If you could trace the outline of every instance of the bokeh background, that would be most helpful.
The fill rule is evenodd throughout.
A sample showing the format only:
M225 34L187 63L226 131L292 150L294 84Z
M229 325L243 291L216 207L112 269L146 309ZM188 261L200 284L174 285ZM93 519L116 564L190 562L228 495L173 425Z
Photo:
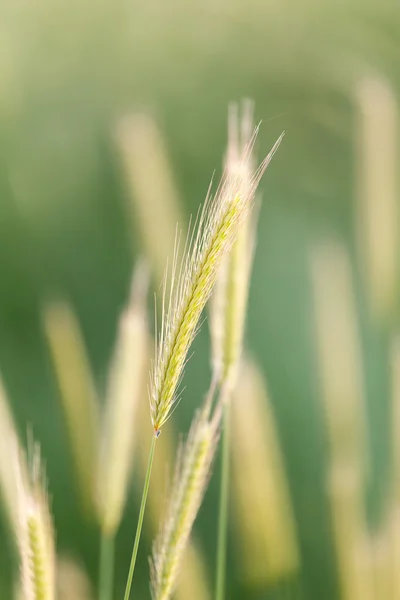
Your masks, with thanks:
M30 423L46 459L59 550L79 558L93 582L97 579L99 530L82 513L76 488L57 384L42 324L43 305L53 299L68 299L79 321L100 397L103 392L119 315L127 297L134 259L143 252L143 223L138 216L118 142L118 125L125 115L145 114L158 130L184 220L203 202L212 173L220 173L226 145L227 105L233 100L254 99L256 122L263 120L257 141L257 155L264 156L283 129L286 137L261 184L262 202L251 291L246 343L267 379L292 500L301 559L300 575L290 584L264 582L257 585L242 579L234 532L230 531L227 598L263 600L294 593L307 600L340 598L327 484L328 446L320 397L310 257L314 245L332 237L348 252L354 288L368 434L369 464L365 498L371 531L379 525L384 510L392 462L389 346L397 327L400 305L395 291L381 311L374 311L358 242L360 125L364 106L359 84L366 81L378 121L375 164L383 166L382 197L392 189L396 201L381 203L394 212L382 217L376 197L377 241L396 235L398 191L395 180L399 164L396 151L400 45L400 5L393 0L334 1L288 0L207 0L203 2L102 0L4 1L0 10L0 369L22 437ZM187 369L184 397L170 427L186 432L194 410L209 385L209 335L205 324L195 342L195 353ZM126 513L117 541L116 598L121 598L133 540L142 475L134 476ZM195 528L211 582L214 573L218 464ZM12 542L3 517L0 521L0 597L9 599L14 579ZM148 559L152 536L147 528L141 549L135 582L138 598L148 598ZM157 166L146 143L140 143L144 170L151 180L157 179ZM399 265L393 258L388 276L395 285ZM387 235L382 221L394 224ZM390 129L386 142L378 133ZM371 288L380 287L379 272ZM154 227L161 225L155 210Z

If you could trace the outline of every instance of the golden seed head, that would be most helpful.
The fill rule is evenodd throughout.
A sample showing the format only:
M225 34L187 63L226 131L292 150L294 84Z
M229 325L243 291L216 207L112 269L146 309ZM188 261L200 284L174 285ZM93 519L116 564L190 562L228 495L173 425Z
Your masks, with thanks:
M156 347L155 363L152 372L150 395L151 416L154 430L156 435L171 413L176 400L176 392L183 373L189 347L196 334L201 313L212 291L221 262L234 243L240 226L246 218L253 204L254 195L261 177L280 143L282 135L276 143L269 154L252 176L246 193L243 187L243 169L238 169L237 177L224 177L214 198L208 197L198 220L197 231L189 234L179 269L175 258L172 265L171 282L167 299L164 291L161 331ZM255 137L255 133L241 157L241 163L246 164L250 159ZM175 255L179 246L179 239L176 244Z

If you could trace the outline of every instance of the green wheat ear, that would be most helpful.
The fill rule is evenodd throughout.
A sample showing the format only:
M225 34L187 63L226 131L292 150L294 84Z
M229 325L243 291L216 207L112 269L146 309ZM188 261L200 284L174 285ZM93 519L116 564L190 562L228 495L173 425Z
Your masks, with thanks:
M186 443L181 451L177 466L166 517L161 531L156 541L151 563L152 569L152 594L154 600L168 600L174 590L182 558L188 543L190 534L207 486L211 464L215 453L219 433L220 419L219 413L210 421L200 413L194 420Z
M44 482L43 470L41 466L39 448L36 444L30 454L28 472L26 472L24 460L18 448L14 447L15 470L18 487L18 515L19 519L18 538L21 566L21 586L25 600L55 600L55 563L54 534L49 503Z
M183 254L183 259L179 267L175 258L172 265L171 286L167 296L165 285L161 323L161 332L156 344L155 361L151 379L150 400L152 424L156 435L171 413L176 400L176 391L182 376L186 360L188 349L196 334L201 313L212 291L221 262L234 242L240 227L249 214L259 182L273 155L281 142L282 135L277 141L269 154L250 178L248 187L243 185L243 173L247 172L246 165L250 159L255 137L255 133L239 160L244 168L238 169L235 177L224 177L214 198L208 197L199 218L197 232L189 234ZM174 254L178 254L179 241Z

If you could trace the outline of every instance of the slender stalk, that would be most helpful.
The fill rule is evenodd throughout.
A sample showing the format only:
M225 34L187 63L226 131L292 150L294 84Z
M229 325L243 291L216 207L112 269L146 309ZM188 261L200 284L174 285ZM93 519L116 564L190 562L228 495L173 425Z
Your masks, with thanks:
M215 596L216 600L223 600L225 596L225 576L226 568L227 546L228 515L229 493L230 465L230 404L228 398L223 407L223 419L221 469L220 495L217 549L216 592Z
M99 575L99 600L112 600L113 594L114 564L114 556L115 540L114 535L108 535L103 531L101 535L100 552L100 561L99 566L100 570Z
M153 436L150 449L145 481L142 496L140 509L134 543L131 559L127 582L124 596L124 600L129 600L133 576L137 555L141 533L146 503L149 487L154 455L156 441L157 437Z

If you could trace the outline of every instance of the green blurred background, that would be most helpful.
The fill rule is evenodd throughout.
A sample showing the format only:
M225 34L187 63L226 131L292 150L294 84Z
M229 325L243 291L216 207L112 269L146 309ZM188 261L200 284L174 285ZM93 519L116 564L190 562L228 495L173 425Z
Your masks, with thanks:
M59 547L80 557L95 582L97 565L98 532L84 521L79 509L58 394L40 322L40 310L44 299L67 296L79 317L99 389L103 389L119 313L126 297L132 266L131 227L126 218L124 177L112 133L118 118L126 112L142 111L152 115L161 130L187 216L196 210L205 195L213 170L219 173L226 142L226 118L228 102L250 96L255 102L256 121L263 120L257 143L259 156L266 153L283 129L287 136L261 184L263 199L250 301L247 344L265 370L278 422L298 526L303 565L301 583L303 598L310 600L338 598L325 487L326 447L317 395L308 253L311 243L331 232L346 241L356 270L369 417L372 464L368 500L372 521L380 511L380 495L388 464L387 326L378 328L369 319L355 254L354 231L354 87L357 77L370 70L387 79L397 95L400 83L400 6L396 1L210 0L202 2L101 0L3 1L0 8L0 367L22 435L28 422L41 442L47 464ZM195 354L187 370L185 398L176 414L176 426L186 432L193 411L209 384L208 333L205 325L195 343ZM125 582L137 513L140 480L132 493L118 540L116 573L119 598ZM218 482L214 476L196 527L211 570L214 562ZM274 599L274 589L248 589L238 580L234 552L230 544L228 599ZM11 545L3 519L0 523L0 598L11 597ZM147 558L151 541L146 538L141 548L136 582L139 598L149 598ZM140 252L139 235L135 241L135 253Z

